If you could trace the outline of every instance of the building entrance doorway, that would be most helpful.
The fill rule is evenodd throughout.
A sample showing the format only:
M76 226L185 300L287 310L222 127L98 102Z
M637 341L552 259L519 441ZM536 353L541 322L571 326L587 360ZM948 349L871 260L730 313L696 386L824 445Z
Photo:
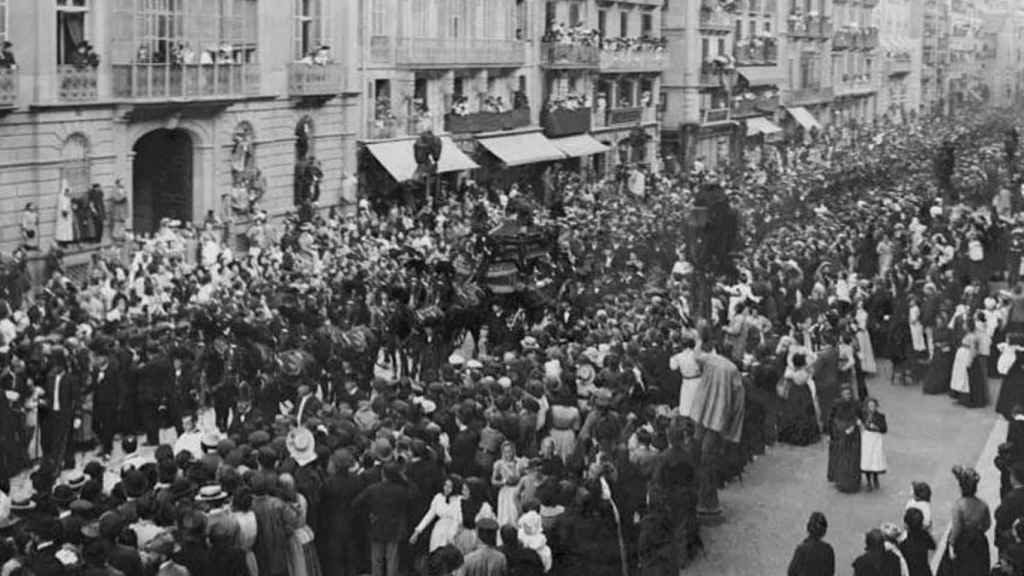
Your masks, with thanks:
M163 217L178 220L184 223L193 221L193 144L191 136L184 130L159 129L148 133L140 138L134 146L133 177L133 230L135 234L151 234L157 230Z

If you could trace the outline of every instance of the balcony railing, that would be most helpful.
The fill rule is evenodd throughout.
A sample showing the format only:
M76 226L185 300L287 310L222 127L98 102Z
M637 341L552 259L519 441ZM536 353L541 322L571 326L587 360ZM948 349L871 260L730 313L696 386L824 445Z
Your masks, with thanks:
M638 124L642 122L644 115L644 108L640 107L625 107L623 108L615 108L607 110L605 126L610 126L634 124Z
M498 113L488 112L473 113L460 116L452 114L446 115L444 119L445 131L453 133L469 133L492 132L526 127L530 125L530 108L521 108Z
M600 71L605 72L623 72L660 71L665 67L667 60L667 54L662 51L643 50L631 51L620 51L602 50L600 54Z
M734 49L734 58L738 66L765 65L776 64L778 55L778 48L774 38L767 38L758 41L736 45Z
M492 68L505 67L519 67L525 63L525 54L524 43L517 40L446 38L400 38L397 43L396 58L398 64L405 66L431 68L443 68L447 66L466 67L480 66Z
M341 64L337 63L329 63L325 65L320 65L301 63L293 63L288 65L288 86L290 95L300 97L333 95L342 92L344 76Z
M601 62L601 51L599 47L573 44L549 43L542 43L541 64L549 68L568 69L588 69L597 68Z
M864 94L877 91L877 88L873 82L871 76L867 74L861 74L853 75L847 74L842 76L841 80L834 83L834 92L838 95Z
M733 28L732 18L729 13L722 10L712 10L702 9L700 12L700 28L702 32L713 33L727 34L731 32Z
M585 133L591 129L591 120L592 112L591 108L581 108L574 110L554 110L546 111L542 114L541 123L547 136L552 137L559 137Z
M732 117L745 117L775 112L780 105L780 98L777 93L770 96L759 95L754 98L743 98L739 100L735 100L732 106Z
M831 87L822 87L820 83L810 83L802 88L789 90L784 93L784 101L787 106L809 104L833 100L833 91Z
M837 51L850 49L852 45L852 40L850 32L845 29L839 29L833 34L832 49Z
M375 140L376 139L388 139L402 137L406 135L405 130L407 124L395 118L387 119L374 119L369 121L367 129L367 139Z
M91 102L98 99L98 76L97 69L92 67L80 68L69 65L60 65L57 70L58 76L58 100L62 102Z
M717 108L715 109L705 109L701 110L701 123L705 124L728 121L730 118L730 108Z
M912 64L910 55L904 54L898 54L887 60L886 65L888 75L909 74L912 69Z
M860 48L863 50L873 50L878 48L879 42L879 30L875 27L869 27L861 30L861 35Z
M259 67L255 64L191 64L179 65L139 63L139 64L112 65L114 93L118 98L145 99L203 99L237 97L256 94L259 89Z
M830 37L832 33L832 23L828 17L820 16L800 16L794 15L789 17L787 23L789 36L819 40L824 40Z
M6 69L0 69L0 108L9 108L14 107L17 99L19 83L19 75L17 69Z
M722 76L723 70L719 67L712 63L706 62L702 64L700 71L700 85L703 87L722 86Z

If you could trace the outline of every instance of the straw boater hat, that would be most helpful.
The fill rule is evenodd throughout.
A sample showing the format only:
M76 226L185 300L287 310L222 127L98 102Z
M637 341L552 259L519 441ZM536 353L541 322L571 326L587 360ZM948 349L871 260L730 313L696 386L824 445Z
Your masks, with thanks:
M296 462L300 466L304 466L316 460L315 440L312 433L304 427L292 429L288 434L286 441L286 446L289 454Z
M202 486L194 499L198 502L217 502L226 500L229 496L227 492L225 492L220 484Z

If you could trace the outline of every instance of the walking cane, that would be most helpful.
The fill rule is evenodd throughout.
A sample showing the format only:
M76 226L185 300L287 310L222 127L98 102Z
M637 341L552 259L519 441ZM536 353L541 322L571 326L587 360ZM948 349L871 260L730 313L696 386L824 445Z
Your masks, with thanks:
M620 552L620 560L622 576L629 576L628 562L626 553L626 549L623 534L620 514L616 504L612 498L610 488L605 478L603 476L600 480L602 493L602 497L610 503L615 521L616 525L618 545Z

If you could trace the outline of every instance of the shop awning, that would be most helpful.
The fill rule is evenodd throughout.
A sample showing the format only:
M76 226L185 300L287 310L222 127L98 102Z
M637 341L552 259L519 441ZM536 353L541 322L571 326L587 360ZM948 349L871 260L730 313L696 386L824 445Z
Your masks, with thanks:
M792 107L787 109L787 110L794 120L802 126L806 130L816 129L821 130L821 126L811 113L805 107Z
M572 158L592 155L606 152L611 148L598 141L588 134L577 135L549 140L554 146L567 156Z
M564 154L539 132L527 132L515 134L480 138L479 143L493 154L507 166L516 166L541 162L560 160L565 158Z
M747 136L756 136L760 134L767 136L783 132L781 128L766 118L757 116L746 119Z
M744 78L751 87L772 86L781 85L785 79L782 73L779 72L775 66L765 66L761 67L745 67L738 70L738 74Z
M372 154L396 181L401 182L412 179L416 172L417 167L414 156L413 148L415 139L404 139L366 144ZM444 173L475 169L480 167L463 153L453 141L448 136L441 136L442 144L442 150L438 165L438 173Z

